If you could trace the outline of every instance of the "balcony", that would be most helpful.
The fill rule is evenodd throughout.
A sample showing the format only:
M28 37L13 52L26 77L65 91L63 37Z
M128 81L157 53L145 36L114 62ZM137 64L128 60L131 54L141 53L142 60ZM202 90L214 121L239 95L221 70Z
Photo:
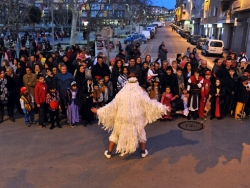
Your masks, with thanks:
M221 23L234 23L234 17L231 12L231 10L226 10L228 11L224 11L219 14L218 22Z

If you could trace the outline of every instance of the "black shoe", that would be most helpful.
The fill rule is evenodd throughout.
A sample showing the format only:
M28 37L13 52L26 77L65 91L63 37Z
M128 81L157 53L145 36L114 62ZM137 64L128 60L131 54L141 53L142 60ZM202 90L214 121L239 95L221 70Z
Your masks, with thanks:
M191 120L191 116L187 116L187 119L190 120Z
M27 127L31 127L31 124L26 124Z
M50 130L53 130L55 127L53 124L50 128Z
M11 120L9 121L15 122L15 119L12 117L8 118Z
M214 116L212 116L211 115L210 120L214 119Z
M59 128L61 128L63 127L59 124L57 124L58 129Z

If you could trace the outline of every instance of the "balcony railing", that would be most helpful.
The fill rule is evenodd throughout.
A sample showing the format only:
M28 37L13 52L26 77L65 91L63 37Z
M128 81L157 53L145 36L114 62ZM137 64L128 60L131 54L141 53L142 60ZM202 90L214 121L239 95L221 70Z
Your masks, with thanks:
M231 10L226 10L228 11L224 11L219 14L219 22L224 23L234 23L234 17L231 12Z

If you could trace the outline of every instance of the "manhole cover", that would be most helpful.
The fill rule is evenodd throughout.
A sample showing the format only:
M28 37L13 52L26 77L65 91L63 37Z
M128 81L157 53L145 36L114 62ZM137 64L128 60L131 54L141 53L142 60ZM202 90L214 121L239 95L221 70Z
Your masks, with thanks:
M204 125L202 123L194 121L182 121L184 122L180 122L178 125L178 127L184 130L191 131L198 131L204 129Z

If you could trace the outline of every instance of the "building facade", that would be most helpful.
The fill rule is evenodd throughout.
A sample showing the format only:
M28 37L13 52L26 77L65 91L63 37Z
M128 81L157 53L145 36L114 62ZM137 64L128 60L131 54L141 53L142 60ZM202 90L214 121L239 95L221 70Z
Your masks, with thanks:
M242 52L246 52L250 58L250 31L249 33L250 25L250 0L176 0L175 19L176 24L181 26L186 29L188 27L184 25L190 24L189 28L193 34L201 35L204 37L219 39L224 41L225 50L232 50L238 53Z

